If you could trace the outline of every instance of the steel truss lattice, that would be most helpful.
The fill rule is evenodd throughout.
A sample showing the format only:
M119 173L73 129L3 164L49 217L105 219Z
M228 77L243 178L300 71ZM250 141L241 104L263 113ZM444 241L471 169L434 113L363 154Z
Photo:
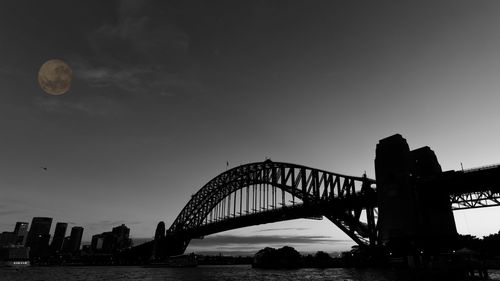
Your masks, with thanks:
M454 210L477 208L496 206L500 206L500 193L489 190L482 191L472 192L468 193L456 194L450 196L450 201Z
M221 174L210 181L195 194L191 198L168 230L167 235L183 236L185 240L214 233L213 229L226 230L241 227L242 220L252 225L274 221L292 219L297 217L325 216L335 224L361 246L375 245L377 236L374 210L376 206L376 194L372 185L376 182L366 177L355 177L338 174L294 164L268 161L247 164L236 167ZM243 210L245 193L249 186L261 186L273 189L271 194L266 190L268 203L272 195L271 203L249 211L246 203L247 212ZM278 203L286 197L280 197L274 189L278 190L291 196L292 200L298 199L295 207L298 212L291 212L284 202ZM266 193L257 191L255 200L266 200ZM366 212L366 224L360 220L362 211ZM272 212L281 212L281 217L274 218ZM214 211L224 216L213 217ZM253 215L251 223L249 215ZM258 216L259 212L266 215Z

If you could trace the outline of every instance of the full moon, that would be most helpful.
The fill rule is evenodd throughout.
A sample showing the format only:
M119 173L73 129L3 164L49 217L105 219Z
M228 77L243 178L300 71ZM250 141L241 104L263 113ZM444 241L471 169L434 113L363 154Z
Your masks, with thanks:
M38 81L42 89L47 93L51 95L61 95L67 92L71 86L72 78L72 71L68 64L63 61L59 59L52 59L45 62L41 67L38 74Z

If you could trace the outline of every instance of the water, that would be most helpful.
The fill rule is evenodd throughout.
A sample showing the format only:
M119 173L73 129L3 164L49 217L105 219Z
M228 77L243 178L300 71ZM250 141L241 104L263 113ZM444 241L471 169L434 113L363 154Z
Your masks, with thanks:
M247 265L241 266L200 266L196 268L154 268L132 267L34 267L20 269L6 268L0 268L0 281L40 281L95 280L99 281L122 280L139 280L154 281L158 280L179 281L220 281L225 280L232 281L277 280L281 281L312 280L371 281L426 280L421 278L417 278L392 271L386 271L370 269L344 269L340 268L324 269L273 270L267 270L253 269ZM500 280L500 270L490 270L490 276L491 280Z

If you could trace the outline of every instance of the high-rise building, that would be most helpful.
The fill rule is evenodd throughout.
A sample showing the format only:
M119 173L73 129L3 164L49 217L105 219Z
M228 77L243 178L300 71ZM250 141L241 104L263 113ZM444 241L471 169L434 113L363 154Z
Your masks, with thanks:
M34 217L31 224L26 243L26 246L30 247L30 256L33 258L46 257L48 254L48 249L50 237L50 234L49 234L52 222L52 218L44 217Z
M116 248L116 244L117 240L115 235L110 231L111 232L104 232L100 234L97 234L92 237L91 248L92 252L97 253L112 253L114 252Z
M91 251L95 253L112 253L126 249L131 246L131 240L129 237L130 229L123 224L120 226L114 227L111 232L105 232L93 236L91 244Z
M17 236L15 232L2 232L0 235L0 247L9 246L14 246L17 240Z
M15 228L14 233L16 233L17 237L16 245L25 245L27 239L28 233L28 229L29 223L25 222L17 222Z
M31 233L42 234L49 234L52 222L53 219L48 217L34 217L32 220L31 227L29 231L29 237Z
M114 227L112 230L113 235L115 238L116 244L115 249L118 250L122 250L127 248L131 246L131 239L129 239L129 237L130 229L123 224L120 226Z
M62 252L67 253L71 252L70 251L70 236L63 238Z
M56 253L61 251L64 240L66 234L66 230L68 225L67 223L57 222L52 242L50 246L50 249L52 253Z
M91 250L96 253L99 252L103 252L104 247L105 233L101 233L103 234L97 234L92 236L91 245Z
M72 227L69 242L68 251L72 253L78 252L80 249L81 242L83 234L83 227L75 226L76 227Z

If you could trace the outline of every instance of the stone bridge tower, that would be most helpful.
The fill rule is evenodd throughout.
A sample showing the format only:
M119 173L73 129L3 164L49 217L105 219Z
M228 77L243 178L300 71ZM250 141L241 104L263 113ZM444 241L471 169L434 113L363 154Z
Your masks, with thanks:
M379 208L378 228L380 241L391 252L400 256L409 256L423 252L430 253L438 253L450 248L457 235L454 219L448 195L437 186L431 186L425 183L442 172L441 167L433 151L428 146L410 151L409 147L405 139L401 135L397 134L379 141L376 150L375 169L377 185Z

